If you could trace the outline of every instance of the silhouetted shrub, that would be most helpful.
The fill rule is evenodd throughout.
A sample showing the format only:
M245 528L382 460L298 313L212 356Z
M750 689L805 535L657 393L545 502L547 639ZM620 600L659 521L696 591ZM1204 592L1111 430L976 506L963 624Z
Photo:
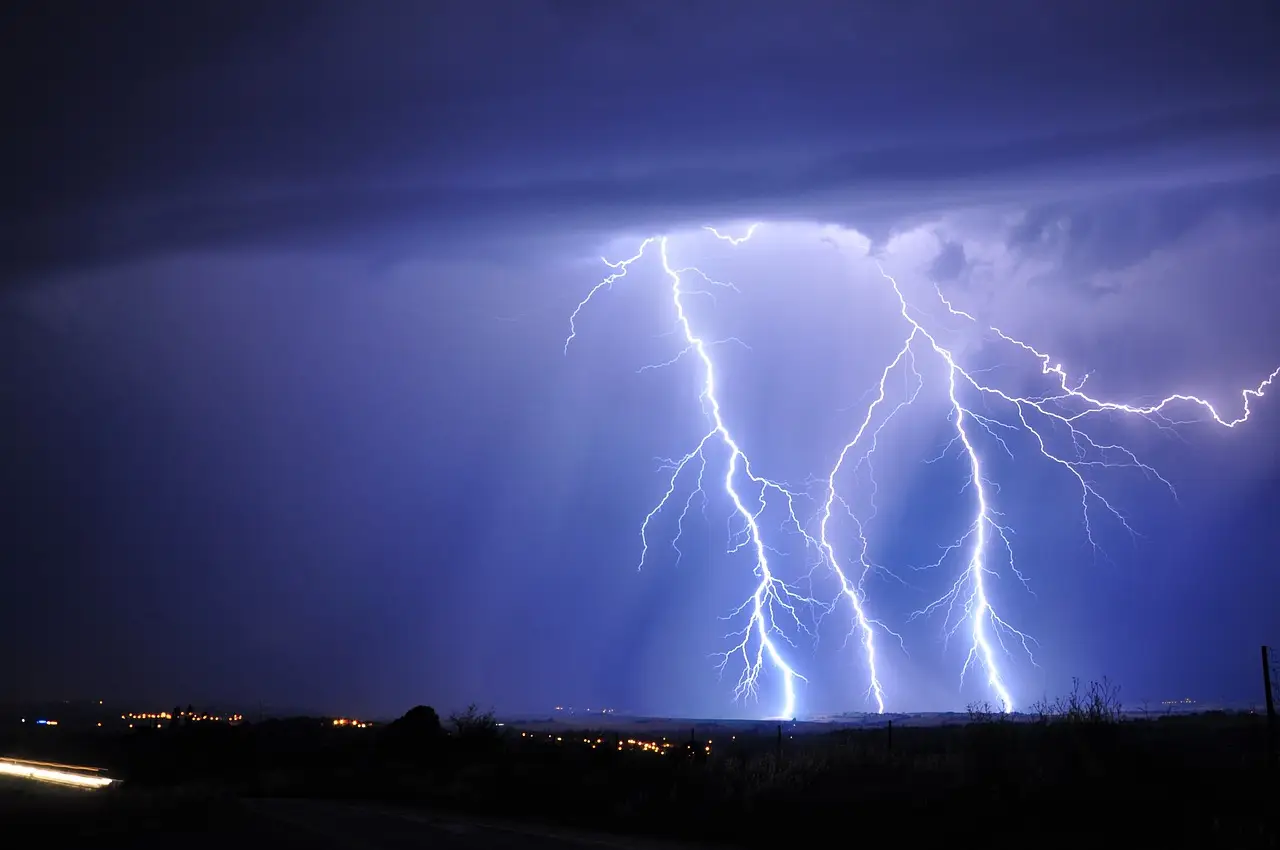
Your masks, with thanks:
M380 750L393 758L419 762L428 762L434 759L444 738L444 731L437 713L431 706L420 705L411 709L388 726L379 736Z
M1038 700L1030 706L1030 713L1040 722L1064 722L1076 724L1107 724L1119 722L1122 718L1122 705L1119 698L1119 687L1111 683L1107 677L1099 681L1092 681L1082 694L1079 678L1073 678L1073 687L1070 693L1051 702L1047 699Z
M497 742L500 738L500 728L492 711L480 711L474 703L461 712L456 712L450 715L450 721L457 739L464 744L473 745L487 745Z
M439 738L443 733L443 728L437 712L430 706L420 705L411 709L391 724L389 728L404 734L420 738Z

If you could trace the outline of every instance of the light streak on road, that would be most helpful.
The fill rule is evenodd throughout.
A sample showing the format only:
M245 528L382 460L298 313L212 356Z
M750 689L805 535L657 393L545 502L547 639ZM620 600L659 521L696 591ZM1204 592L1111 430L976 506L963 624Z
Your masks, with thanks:
M8 776L42 782L94 790L104 788L112 784L115 780L96 774L97 769L43 762L13 759L0 759L0 776ZM92 775L82 771L93 771Z

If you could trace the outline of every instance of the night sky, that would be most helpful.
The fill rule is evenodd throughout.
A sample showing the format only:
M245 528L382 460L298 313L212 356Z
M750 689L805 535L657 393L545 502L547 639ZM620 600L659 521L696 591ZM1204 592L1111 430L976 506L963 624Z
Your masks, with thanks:
M543 712L558 704L701 716L767 716L779 711L779 678L766 663L757 701L734 701L735 664L717 673L730 613L753 593L752 554L731 548L724 452L709 452L705 510L694 500L677 554L669 545L689 479L654 523L642 571L640 524L668 487L658 457L681 457L705 434L696 356L653 371L684 348L656 250L583 309L566 352L572 309L645 236L669 233L672 262L736 284L690 300L691 316L712 346L725 416L757 471L815 495L905 334L876 260L936 319L937 287L959 308L1047 352L1096 395L1129 403L1194 392L1237 418L1241 394L1279 366L1280 20L1271 1L737 2L230 2L29 2L0 11L4 189L0 194L0 570L0 699L80 697L281 706L387 716L419 703ZM1280 385L1234 430L1207 423L1194 405L1169 408L1167 420L1099 418L1097 441L1123 442L1173 486L1135 470L1090 468L1093 484L1129 521L1133 534L1093 504L1091 548L1074 479L1017 441L1011 458L981 435L1025 587L1006 570L990 586L1001 616L1034 638L1035 667L1015 641L1001 667L1017 705L1106 674L1129 706L1175 698L1258 702L1258 644L1279 642ZM974 497L957 454L932 464L952 435L937 362L920 359L927 387L877 447L867 603L905 642L879 635L891 710L951 710L992 697L980 671L961 682L966 633L943 643L944 617L908 618L946 589L964 563L919 571L961 533ZM802 675L798 714L866 709L867 672L843 606L783 649ZM1011 392L1042 392L1038 360L952 319L944 323L966 363ZM829 574L771 512L763 516L778 573L813 579L833 599ZM762 221L752 240L734 248L700 228L738 233ZM870 483L845 483L866 518Z

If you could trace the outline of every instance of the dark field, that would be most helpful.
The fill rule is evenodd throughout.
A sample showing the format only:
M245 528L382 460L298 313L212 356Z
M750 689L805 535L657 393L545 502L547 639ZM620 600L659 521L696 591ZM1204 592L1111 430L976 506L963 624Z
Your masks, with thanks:
M263 801L284 798L348 801L473 818L494 818L703 843L770 847L796 840L966 840L993 846L1086 840L1095 845L1176 841L1182 846L1280 847L1280 783L1267 755L1266 719L1250 714L1214 714L1122 721L1115 713L1054 715L1025 723L977 713L968 725L841 731L779 739L775 735L711 737L700 736L693 747L681 739L651 752L614 739L615 732L529 733L497 726L484 714L471 714L443 727L421 708L393 725L350 730L307 719L241 725L142 730L122 735L92 735L50 730L0 742L3 754L97 765L125 780L105 792L31 791L0 784L0 820L29 823L68 837L88 833L103 838L193 830L227 834L266 829L255 815Z

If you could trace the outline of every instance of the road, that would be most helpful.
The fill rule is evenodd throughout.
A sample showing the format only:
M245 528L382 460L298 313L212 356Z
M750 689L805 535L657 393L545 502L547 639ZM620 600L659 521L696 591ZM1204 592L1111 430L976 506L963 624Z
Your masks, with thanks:
M248 799L232 805L202 805L198 799L168 799L131 795L118 801L94 792L112 783L95 768L7 758L0 760L0 819L18 818L65 835L111 837L137 848L159 846L175 836L193 829L209 840L197 844L220 847L236 843L331 850L377 850L429 846L443 850L583 850L594 847L609 850L681 850L677 844L510 822L422 812L375 804L291 799ZM69 791L73 796L57 794L58 789Z
M383 806L300 800L248 800L244 807L272 833L271 843L282 842L292 847L313 847L317 850L393 850L428 847L438 850L584 850L588 848L608 848L612 850L690 850L688 845L494 821L408 811Z
M689 845L399 809L387 805L287 799L208 799L198 796L183 800L139 794L114 803L100 793L0 777L0 821L7 827L40 836L45 847L88 845L104 850L118 847L133 850L226 850L230 848L296 848L300 850L394 850L429 847L435 850L694 850Z

